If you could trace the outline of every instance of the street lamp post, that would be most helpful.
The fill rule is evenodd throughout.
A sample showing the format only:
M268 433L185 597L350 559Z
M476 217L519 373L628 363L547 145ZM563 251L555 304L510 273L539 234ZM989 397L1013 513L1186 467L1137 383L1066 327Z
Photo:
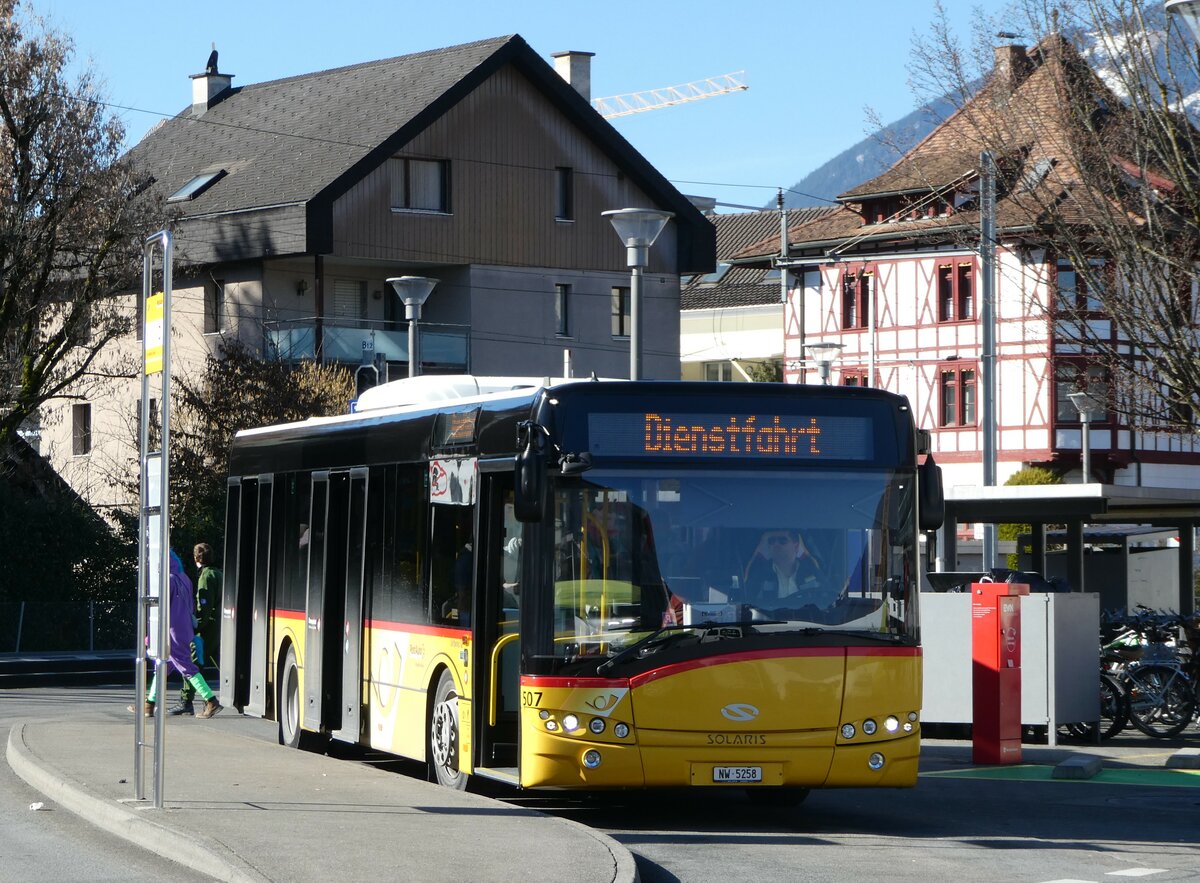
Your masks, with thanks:
M439 280L425 277L414 276L391 277L386 280L393 288L404 304L405 308L405 316L408 321L408 349L409 377L414 377L420 374L419 347L417 328L421 315L422 306Z
M642 339L641 320L642 298L642 273L648 262L648 251L674 214L670 212L648 209L626 208L602 212L602 216L608 218L627 249L627 264L631 271L630 308L630 380L640 380L642 376Z
M1192 32L1196 39L1200 41L1200 0L1167 0L1164 4L1166 12L1178 15Z
M829 385L832 363L839 354L844 345L840 343L830 342L818 342L804 345L817 363L818 373L823 385Z
M1090 429L1091 413L1094 406L1094 402L1089 394L1082 391L1069 393L1068 396L1078 412L1081 422L1082 433L1081 450L1081 459L1082 479L1083 483L1090 483L1091 479L1090 456Z

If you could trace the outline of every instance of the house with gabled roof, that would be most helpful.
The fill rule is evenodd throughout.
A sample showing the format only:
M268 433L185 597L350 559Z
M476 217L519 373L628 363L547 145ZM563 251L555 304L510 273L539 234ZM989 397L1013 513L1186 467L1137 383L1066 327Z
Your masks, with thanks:
M574 374L626 376L629 362L629 275L624 247L601 211L630 207L657 208L675 215L651 250L643 285L644 376L678 378L679 279L714 267L714 233L708 220L589 105L589 53L560 53L553 67L515 34L242 87L214 63L193 78L191 106L149 131L128 157L167 207L176 255L172 337L176 371L188 371L224 340L236 338L271 356L370 366L364 377L407 375L407 325L403 306L385 280L403 275L437 279L419 322L421 372L561 376L567 363ZM76 486L88 492L128 447L128 415L137 393L126 388L121 406L78 401L47 421L42 447Z

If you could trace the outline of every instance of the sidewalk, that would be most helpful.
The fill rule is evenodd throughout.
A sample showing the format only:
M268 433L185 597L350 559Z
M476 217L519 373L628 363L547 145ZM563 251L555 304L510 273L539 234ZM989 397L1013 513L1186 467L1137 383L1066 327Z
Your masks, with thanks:
M111 706L64 720L14 723L6 751L12 770L46 797L103 829L215 879L234 881L298 881L418 879L424 881L510 881L518 877L525 883L634 883L638 876L631 853L613 839L578 824L469 793L461 793L360 764L284 748L238 732L241 722L260 724L226 709L214 722L187 718L167 718L163 789L164 809L153 809L153 748L142 752L146 802L134 801L134 722L121 705L119 712ZM146 719L146 739L153 739L153 720ZM188 766L202 759L203 769Z

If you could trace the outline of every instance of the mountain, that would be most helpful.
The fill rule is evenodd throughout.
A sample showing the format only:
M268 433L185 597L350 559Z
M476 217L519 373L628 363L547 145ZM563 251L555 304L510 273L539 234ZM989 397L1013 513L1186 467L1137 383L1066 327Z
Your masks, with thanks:
M896 162L902 154L923 138L956 108L949 99L941 99L920 108L855 144L804 177L790 188L791 192L785 192L786 208L794 208L826 205L837 196L880 174Z

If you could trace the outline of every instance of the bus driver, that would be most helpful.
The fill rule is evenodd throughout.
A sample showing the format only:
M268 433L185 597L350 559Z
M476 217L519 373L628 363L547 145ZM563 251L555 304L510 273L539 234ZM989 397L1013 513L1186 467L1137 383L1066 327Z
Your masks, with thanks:
M821 577L820 567L797 531L791 528L766 531L762 536L746 574L745 587L745 601L753 606L768 609L784 607L797 608L814 603L813 594L819 589Z

